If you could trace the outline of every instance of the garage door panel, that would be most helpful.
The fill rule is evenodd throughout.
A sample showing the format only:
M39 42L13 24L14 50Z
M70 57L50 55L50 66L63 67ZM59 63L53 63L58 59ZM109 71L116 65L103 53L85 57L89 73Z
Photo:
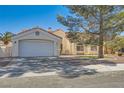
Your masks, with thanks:
M53 56L53 42L52 41L38 40L22 40L21 42L20 40L19 47L19 54L21 57L25 57L40 56Z

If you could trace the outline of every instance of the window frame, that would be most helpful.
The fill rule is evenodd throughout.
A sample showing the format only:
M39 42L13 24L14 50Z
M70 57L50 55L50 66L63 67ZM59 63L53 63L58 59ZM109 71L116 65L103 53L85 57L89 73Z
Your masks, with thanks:
M82 45L77 45L76 48L77 51L84 51L84 46ZM79 47L79 48L78 49L78 47Z
M90 49L92 51L97 51L97 46L91 46Z

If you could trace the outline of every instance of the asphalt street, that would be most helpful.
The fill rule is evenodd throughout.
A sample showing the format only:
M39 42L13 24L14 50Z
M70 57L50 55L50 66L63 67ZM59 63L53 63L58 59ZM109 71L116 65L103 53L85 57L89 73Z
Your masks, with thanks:
M93 75L84 75L74 78L66 78L54 75L48 76L30 77L14 78L1 78L0 81L0 87L15 88L123 88L124 86L124 71L117 71L113 72L109 72L97 73Z

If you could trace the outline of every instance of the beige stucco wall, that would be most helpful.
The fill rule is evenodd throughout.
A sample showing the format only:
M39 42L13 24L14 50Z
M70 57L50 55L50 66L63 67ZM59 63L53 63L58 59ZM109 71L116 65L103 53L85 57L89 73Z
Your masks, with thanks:
M90 55L98 54L98 50L98 46L95 46L97 49L96 51L92 51L91 48L93 45L86 45L85 47L87 50L88 51L84 53Z
M97 47L97 51L91 51L91 46L93 45L83 45L84 47L84 51L77 51L77 50L76 46L77 47L76 43L71 43L67 37L66 36L65 32L60 29L58 30L52 33L54 33L54 34L59 36L62 37L62 50L61 54L74 54L72 55L80 54L84 54L89 55L94 54L98 54L98 46L95 47Z
M61 54L66 54L64 55L71 54L76 54L75 48L75 44L70 42L68 38L66 36L65 32L61 30L56 30L58 31L52 32L56 35L62 37L62 43L61 41L62 47Z
M84 51L77 51L77 50L76 46L77 47L76 43L71 43L67 37L66 36L65 32L60 29L58 30L52 33L54 33L54 34L59 36L62 37L62 50L61 54L74 54L72 55L79 54L84 54L89 55L94 54L98 54L98 46L95 47L97 47L97 51L92 51L91 48L92 45L83 45L84 47Z
M93 46L95 45L92 45L81 45L84 47L84 51L77 51L77 55L78 54L91 55L97 55L98 53L98 51L99 47L97 46L96 45L94 46L98 49L96 51L92 51L91 48Z
M76 55L77 53L76 48L76 44L75 43L71 43L71 54Z

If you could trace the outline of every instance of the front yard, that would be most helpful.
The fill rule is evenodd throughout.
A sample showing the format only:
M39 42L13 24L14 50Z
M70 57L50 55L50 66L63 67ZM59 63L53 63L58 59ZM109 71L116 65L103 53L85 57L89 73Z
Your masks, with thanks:
M56 72L56 73L61 75L64 74L74 75L75 77L75 73L77 76L77 72L80 76L80 74L84 74L87 70L88 71L90 70L82 67L83 65L87 65L90 63L86 64L90 60L86 59L85 60L86 63L82 63L82 60L73 58L44 58L38 57L36 58L5 58L1 59L1 63L10 61L10 63L9 64L5 66L1 66L0 69L0 76L3 77L18 77L22 76L26 73L34 73L38 74L52 72ZM92 70L93 73L95 73L95 70Z
M1 58L0 61L1 65L0 70L0 78L11 77L19 77L34 76L51 75L58 75L63 77L70 78L79 76L87 74L95 74L99 72L97 71L101 71L100 68L103 69L107 69L108 71L108 67L113 69L113 68L115 69L117 65L117 61L119 61L112 58L114 57L107 57L103 59L98 59L92 56L78 56L74 57L61 57L57 58L53 57L47 58L38 57L30 58ZM121 66L121 68L119 67L120 71L122 68ZM119 59L121 58L116 57ZM122 58L123 60L123 57Z

